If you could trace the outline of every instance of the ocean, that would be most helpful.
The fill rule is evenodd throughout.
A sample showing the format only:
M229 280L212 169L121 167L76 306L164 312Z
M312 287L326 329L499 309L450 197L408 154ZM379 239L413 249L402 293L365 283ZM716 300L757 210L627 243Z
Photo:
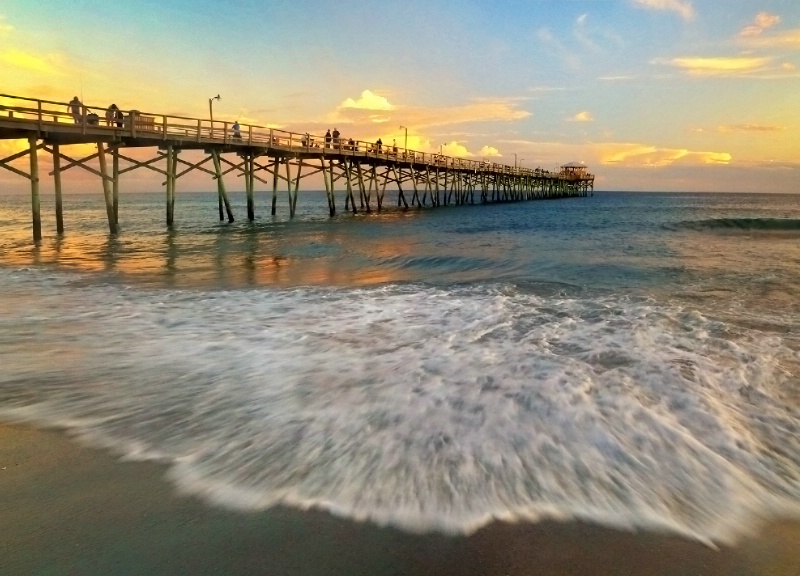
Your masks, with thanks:
M219 223L216 194L177 194L175 229L166 230L163 193L122 195L119 236L109 237L101 195L70 195L65 198L65 236L56 237L51 194L43 198L43 242L31 242L29 197L0 195L0 421L61 429L85 443L131 459L163 461L176 488L219 506L253 511L280 505L328 510L337 515L420 533L468 534L494 520L577 519L615 527L656 529L712 543L731 542L767 517L800 515L800 197L796 195L595 192L594 197L361 214L328 217L324 193L300 193L297 218L289 220L285 197L272 218L263 192L256 200L256 222L246 222L243 195L232 194L236 223Z

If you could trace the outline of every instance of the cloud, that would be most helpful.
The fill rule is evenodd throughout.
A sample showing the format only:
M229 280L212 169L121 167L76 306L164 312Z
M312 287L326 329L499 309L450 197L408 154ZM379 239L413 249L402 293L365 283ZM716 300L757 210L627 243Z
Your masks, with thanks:
M348 106L339 106L328 121L355 124L369 124L395 122L418 130L422 128L474 122L503 121L514 121L529 117L531 113L519 107L519 100L515 98L487 98L474 100L465 104L443 107L426 107L396 106L386 103L392 107L379 109Z
M760 47L771 48L776 47L780 48L784 47L800 49L800 28L793 29L771 34L742 35L742 41L752 47Z
M570 120L576 122L590 122L594 121L594 119L589 111L581 111L573 116Z
M728 164L732 158L730 154L726 152L692 151L686 149L660 148L655 146L638 144L611 144L603 146L605 149L601 151L600 160L602 164L647 167L665 167L676 163L701 164Z
M460 157L473 156L466 147L456 141L454 141L449 143L445 143L442 148L442 153L447 156Z
M377 95L370 90L364 90L358 100L348 98L340 104L340 108L350 108L370 110L390 111L395 108L385 97Z
M722 125L717 128L718 132L725 133L738 132L751 133L761 133L780 132L786 130L786 127L782 126L772 125L746 124L737 124L733 125Z
M486 157L501 157L502 155L497 148L490 146L483 146L479 152L477 156Z
M606 76L598 77L598 80L603 81L628 81L636 79L636 76L630 75L617 75L615 76Z
M747 74L758 71L763 71L770 62L772 58L764 57L681 57L665 61L654 61L658 63L664 63L685 70L688 74L701 76L712 75L738 75Z
M652 9L661 10L668 10L678 13L684 20L691 20L694 16L694 9L690 0L631 0L637 5Z
M741 30L740 36L747 37L758 36L765 30L779 23L780 21L780 16L765 12L761 12L756 15L753 25L752 23Z
M0 35L12 32L14 29L14 27L6 22L6 17L0 14Z
M62 58L57 55L49 55L42 57L20 51L13 48L0 52L0 62L14 68L31 71L52 76L65 74L62 63Z

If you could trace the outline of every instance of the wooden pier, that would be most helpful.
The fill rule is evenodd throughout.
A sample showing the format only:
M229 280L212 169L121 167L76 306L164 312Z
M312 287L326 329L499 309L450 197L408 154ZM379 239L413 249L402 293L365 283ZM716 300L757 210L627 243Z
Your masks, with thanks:
M223 177L231 173L244 177L249 221L255 218L255 188L258 181L271 190L271 215L276 214L279 183L287 189L290 218L295 216L301 179L322 173L331 217L336 214L336 187L344 194L344 209L354 213L380 211L385 205L387 186L397 189L397 206L405 209L441 206L586 196L593 192L594 177L581 164L567 164L557 173L415 151L395 146L290 132L259 126L124 110L106 120L106 109L0 94L0 140L27 140L27 149L0 160L1 167L30 180L34 242L41 239L39 151L52 155L57 233L64 233L61 174L75 166L100 177L111 234L119 232L120 175L140 168L155 171L165 177L167 227L174 224L176 183L179 178L195 170L207 173L217 184L220 220L235 221ZM94 144L97 152L75 159L63 153L62 146ZM129 149L155 148L155 156L146 160L132 158ZM181 158L181 152L191 150L203 153L199 162ZM29 171L11 165L28 155Z

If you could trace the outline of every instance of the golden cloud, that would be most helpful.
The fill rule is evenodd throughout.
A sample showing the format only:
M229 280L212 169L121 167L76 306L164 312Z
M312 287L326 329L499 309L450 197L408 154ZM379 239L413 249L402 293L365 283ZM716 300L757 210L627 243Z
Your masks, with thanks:
M758 36L765 30L779 23L780 21L780 16L764 12L760 12L756 16L753 24L747 26L740 32L740 36L747 37Z
M388 106L380 109L351 106L341 106L328 118L329 122L356 124L371 124L393 122L418 129L427 127L466 123L469 122L508 121L523 119L531 115L529 111L519 109L517 99L480 99L461 105L435 108L415 107L398 107L386 102Z
M694 16L694 9L691 1L687 0L633 0L633 3L647 8L659 10L669 10L677 13L686 20L691 20Z
M601 150L600 160L602 164L647 167L660 167L672 165L678 162L692 164L728 164L732 158L730 154L725 152L691 151L687 149L660 148L653 146L637 144L611 144L603 146L606 150Z
M385 97L377 95L370 90L364 90L361 94L360 98L356 99L348 98L340 104L340 108L349 108L371 110L380 110L387 111L392 110L395 108Z
M692 75L731 75L748 74L754 72L763 70L770 62L772 58L764 57L684 57L680 58L674 58L666 63L682 69Z
M590 122L594 120L590 112L588 111L581 111L573 116L570 121L579 122Z
M41 57L14 49L10 49L0 53L0 63L14 68L32 71L51 76L55 75L60 76L66 74L63 70L60 56L56 55L50 55Z
M477 156L486 157L501 157L502 155L497 148L490 146L483 146L479 152Z

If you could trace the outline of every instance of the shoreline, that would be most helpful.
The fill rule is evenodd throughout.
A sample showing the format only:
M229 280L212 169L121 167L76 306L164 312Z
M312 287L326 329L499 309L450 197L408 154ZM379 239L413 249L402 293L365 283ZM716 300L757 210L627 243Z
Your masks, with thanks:
M259 512L238 512L212 506L195 497L180 495L166 477L166 466L162 463L123 461L108 452L84 447L61 431L0 424L0 573L5 575L28 574L149 574L394 575L606 575L673 574L797 576L800 572L800 521L772 521L758 535L743 539L735 546L716 549L671 534L623 531L580 522L493 523L468 536L415 534L341 518L319 510L306 511L282 507Z

